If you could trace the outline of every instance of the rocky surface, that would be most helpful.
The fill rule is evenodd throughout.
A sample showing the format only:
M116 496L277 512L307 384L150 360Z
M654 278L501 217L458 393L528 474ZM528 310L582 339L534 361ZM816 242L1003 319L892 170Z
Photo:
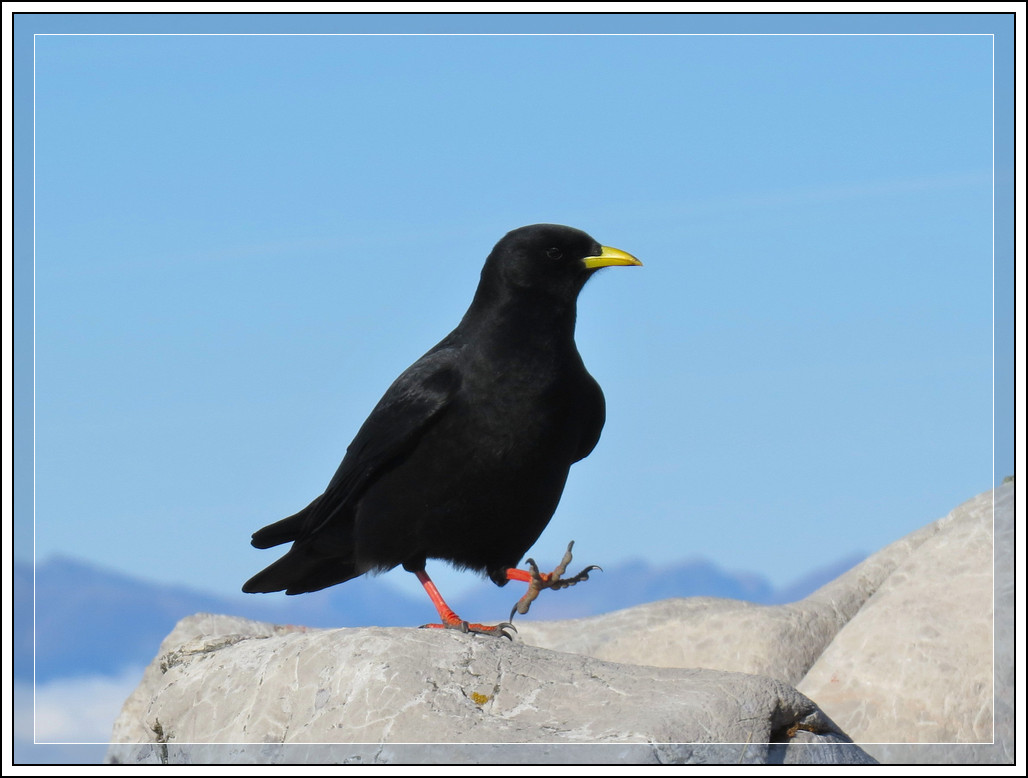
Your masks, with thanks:
M109 762L554 763L868 763L870 755L889 762L1013 762L1013 484L966 502L946 517L896 542L799 603L766 607L711 598L667 600L589 619L544 623L520 622L516 643L451 632L394 628L303 630L221 616L199 615L183 620L168 637L115 725ZM996 591L997 653L993 667L992 497L996 502L997 569L1003 582ZM993 700L993 671L999 683Z
M667 600L588 619L519 625L521 638L532 644L581 653L612 661L757 673L791 683L825 710L850 736L880 761L939 763L1009 763L1013 761L1014 483L1008 483L960 505L947 516L900 539L803 600L784 606L766 606L709 598Z
M931 526L933 533L876 590L864 607L841 629L799 685L841 716L866 742L983 742L992 740L992 503L984 495Z
M192 743L266 744L235 752L235 759L249 755L257 761L290 757L290 749L269 749L269 745L350 743L579 744L641 744L635 759L682 762L692 757L671 744L742 744L748 747L710 750L704 760L717 755L752 762L871 761L854 746L839 751L850 740L807 699L788 686L767 677L714 671L625 665L462 633L398 628L294 630L228 617L201 615L182 621L170 635L116 724L113 741L154 744L156 748L112 748L111 760L133 762L198 757ZM380 749L370 752L376 762L390 758ZM467 762L480 758L474 747L467 749ZM349 760L356 752L339 748L336 753Z
M1015 743L1014 720L1014 486L1011 482L961 505L947 517L929 526L935 531L884 583L855 617L841 631L798 686L847 728L875 756L890 763L950 763L1013 764Z

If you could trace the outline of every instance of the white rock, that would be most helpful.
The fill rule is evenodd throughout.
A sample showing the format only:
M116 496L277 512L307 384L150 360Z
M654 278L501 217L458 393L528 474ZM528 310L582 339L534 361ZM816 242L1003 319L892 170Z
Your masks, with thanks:
M339 761L360 757L378 761L406 758L392 743L545 744L559 762L567 758L546 744L640 744L635 761L703 761L716 753L692 747L682 749L672 744L743 744L726 751L717 745L716 754L747 762L869 761L811 702L785 684L763 677L694 669L671 669L617 664L481 636L429 630L386 628L293 631L227 617L197 616L182 621L168 639L116 723L113 742L154 744L142 749L113 747L108 759L121 762L197 760L197 751L181 751L185 744L256 744L247 751L234 746L233 758L265 761L280 753L267 745L316 744L389 744L392 751L337 748L323 753ZM481 749L464 754L468 762L482 759ZM216 760L217 750L206 750L204 758Z
M931 526L932 534L885 580L855 617L842 629L797 687L813 698L860 743L992 743L994 691L993 600L993 497L997 526L1005 528L1002 537L1012 538L1014 484L1008 484L965 503ZM1012 602L1001 602L1003 622L1013 616ZM1012 685L998 690L1010 700ZM929 749L916 758L921 762L932 756ZM1012 542L1000 545L1012 556ZM872 749L885 757L888 751Z

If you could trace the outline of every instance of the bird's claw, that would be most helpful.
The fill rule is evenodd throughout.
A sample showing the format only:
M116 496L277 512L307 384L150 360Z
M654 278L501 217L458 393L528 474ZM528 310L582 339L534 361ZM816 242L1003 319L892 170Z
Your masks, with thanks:
M513 636L505 630L509 629L516 633L517 631L516 627L511 622L505 622L498 624L493 628L495 631L488 634L498 637L502 636L513 642Z
M509 618L513 620L515 613L523 615L528 612L531 604L543 589L551 589L558 590L570 587L580 582L588 580L590 571L603 569L597 565L590 565L574 576L567 578L561 578L572 559L572 549L575 542L571 540L561 561L550 574L541 574L535 561L531 557L525 560L530 570L531 576L528 591L513 607Z

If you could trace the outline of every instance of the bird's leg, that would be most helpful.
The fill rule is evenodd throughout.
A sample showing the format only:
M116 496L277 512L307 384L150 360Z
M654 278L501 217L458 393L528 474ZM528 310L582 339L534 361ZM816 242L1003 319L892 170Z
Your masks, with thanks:
M515 580L529 583L528 591L515 605L510 614L512 620L515 613L524 615L528 612L531 604L538 596L542 590L547 588L557 590L572 586L580 582L588 580L589 572L603 569L596 565L588 566L575 576L568 578L562 578L567 566L572 559L572 549L575 541L571 541L559 565L551 573L541 574L534 560L530 558L525 560L531 570L526 571L515 568L510 568L506 571L508 580Z
M505 637L512 641L512 636L507 632L507 628L516 631L512 624L506 623L490 626L463 621L446 603L434 583L424 569L413 571L431 599L440 616L442 623L438 624L424 624L421 628L456 629L461 631L500 637Z

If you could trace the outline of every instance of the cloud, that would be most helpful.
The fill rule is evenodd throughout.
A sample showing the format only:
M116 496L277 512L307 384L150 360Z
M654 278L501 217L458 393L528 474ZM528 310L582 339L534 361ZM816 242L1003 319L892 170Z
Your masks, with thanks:
M116 676L91 676L58 679L36 686L33 712L33 689L31 684L15 682L14 687L14 734L16 738L39 743L105 743L109 741L114 721L125 701L141 680L142 667L131 667Z

